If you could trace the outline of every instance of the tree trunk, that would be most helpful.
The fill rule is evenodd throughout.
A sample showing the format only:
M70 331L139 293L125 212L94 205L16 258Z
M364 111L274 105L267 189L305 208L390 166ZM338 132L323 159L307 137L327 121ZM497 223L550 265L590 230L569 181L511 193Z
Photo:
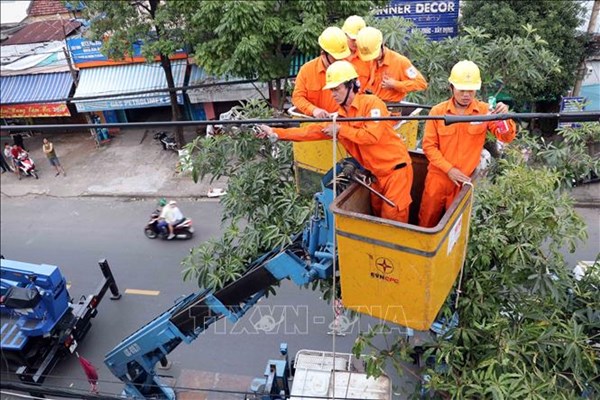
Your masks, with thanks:
M285 78L278 78L274 81L276 82L277 104L277 108L280 112L282 110L286 99L285 86Z
M577 70L577 79L574 86L573 92L573 96L579 96L583 80L585 79L586 69L586 61L584 58L580 63L580 64ZM598 15L600 11L600 0L595 0L590 18L588 25L587 32L589 34L593 34L595 27Z
M173 90L175 87L170 60L167 55L160 52L160 62L165 74L169 91L169 95L172 112L172 121L182 121L182 114L177 101L177 93ZM183 134L183 129L180 125L175 128L175 140L179 148L182 148L185 144L185 140ZM149 12L152 20L155 20L157 10L160 4L160 0L149 0ZM160 28L156 22L154 25L158 41L161 37L161 26Z
M171 62L167 55L161 54L160 59L161 65L165 73L166 78L168 87L170 89L169 94L172 112L172 121L182 121L182 114L179 106L177 100L177 93L173 90L175 87L171 66ZM179 148L182 148L185 144L185 140L183 134L183 129L180 125L175 128L175 139Z

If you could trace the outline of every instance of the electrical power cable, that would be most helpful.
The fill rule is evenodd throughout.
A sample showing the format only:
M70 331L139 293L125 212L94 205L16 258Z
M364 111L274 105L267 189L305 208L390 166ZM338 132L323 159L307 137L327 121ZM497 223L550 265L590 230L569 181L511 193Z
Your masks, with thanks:
M98 128L141 128L176 127L218 125L255 125L259 124L276 125L297 125L308 120L284 118L271 118L269 119L227 120L210 121L206 120L182 121L134 122L124 123L78 124L10 125L0 125L0 131L21 130L25 129L30 130L80 130ZM440 120L447 124L470 122L485 122L501 120L509 120L554 119L564 122L600 122L600 111L584 111L582 112L548 113L511 113L474 116L439 115L428 115L367 117L337 118L341 122L371 121L430 120ZM309 122L331 122L330 118L312 118Z

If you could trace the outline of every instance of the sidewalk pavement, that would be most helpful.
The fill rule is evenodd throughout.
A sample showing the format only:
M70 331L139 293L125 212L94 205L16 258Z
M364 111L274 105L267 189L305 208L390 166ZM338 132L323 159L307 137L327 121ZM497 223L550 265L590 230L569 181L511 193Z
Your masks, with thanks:
M126 129L115 135L108 145L97 148L89 133L50 133L46 135L54 145L58 157L67 175L56 176L56 171L49 163L42 150L43 133L24 139L24 144L35 163L39 179L28 176L19 180L14 173L2 173L0 191L3 197L37 196L68 197L99 197L106 196L132 198L206 198L210 189L226 189L226 180L222 180L210 185L208 177L202 182L194 183L189 172L182 173L176 172L179 159L177 152L164 150L160 144L153 139L154 131L143 129ZM196 133L185 130L184 135L188 142L194 139ZM2 148L7 140L2 137Z
M67 174L55 177L55 170L49 163L42 151L42 133L25 139L25 144L35 162L39 177L39 181L32 177L24 177L19 181L15 174L5 173L1 175L0 190L2 196L12 197L43 195L57 197L99 197L106 196L132 198L199 198L208 197L209 190L226 189L226 179L209 184L209 179L194 184L190 172L184 173L177 173L178 153L171 151L166 151L153 139L154 131L140 128L123 130L107 145L97 148L89 133L53 133L46 135L54 144L59 159ZM572 193L578 207L600 208L600 183L593 183L574 188ZM195 132L187 129L184 133L188 142L195 138ZM2 139L2 148L6 139Z

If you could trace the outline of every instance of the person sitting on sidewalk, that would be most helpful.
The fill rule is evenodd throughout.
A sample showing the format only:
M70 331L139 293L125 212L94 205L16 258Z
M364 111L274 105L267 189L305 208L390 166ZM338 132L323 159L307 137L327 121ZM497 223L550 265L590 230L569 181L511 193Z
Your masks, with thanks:
M174 227L184 219L184 217L182 213L178 207L176 201L170 201L167 206L163 207L160 217L166 221L168 225L169 235L167 239L170 240L175 237L174 231Z

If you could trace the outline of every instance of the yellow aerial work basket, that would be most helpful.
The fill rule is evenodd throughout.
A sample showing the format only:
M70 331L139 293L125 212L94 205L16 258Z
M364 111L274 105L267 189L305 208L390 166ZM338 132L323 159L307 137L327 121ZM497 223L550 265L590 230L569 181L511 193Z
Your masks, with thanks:
M314 193L320 191L320 180L326 172L330 170L333 162L333 149L332 142L328 140L321 141L299 142L293 142L293 149L294 165L296 184L299 191L310 193ZM414 150L416 147L418 127L418 120L412 120L410 121L399 121L394 128L399 135L404 138L406 144L409 150ZM348 153L341 144L338 143L336 162L348 157ZM291 107L287 112L295 118L303 118L309 120L310 117L297 112L295 107ZM417 108L409 115L417 115L423 109Z
M339 260L342 299L345 307L378 318L418 330L428 330L448 295L465 260L472 204L473 191L471 185L465 185L437 226L432 228L422 228L416 225L418 212L427 169L427 160L422 153L410 152L413 161L414 177L409 225L371 216L369 191L356 183L339 195L331 206L335 217L337 247Z

